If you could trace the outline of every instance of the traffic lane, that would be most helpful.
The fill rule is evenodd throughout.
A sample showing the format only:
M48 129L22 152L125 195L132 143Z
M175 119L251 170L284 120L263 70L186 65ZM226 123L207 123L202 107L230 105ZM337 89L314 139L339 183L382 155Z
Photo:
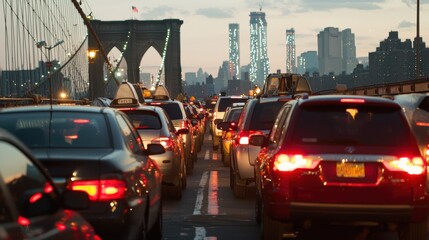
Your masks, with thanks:
M244 199L235 199L229 186L229 168L224 167L220 159L220 153L212 152L211 147L210 136L206 132L205 141L202 149L198 154L198 159L194 166L194 173L187 178L188 184L186 190L184 190L182 199L178 201L172 200L165 197L163 203L164 225L163 227L164 239L237 239L238 233L241 239L259 239L260 233L259 225L254 221L254 205L255 201L254 194L249 194L250 196ZM253 192L256 190L249 187L249 191Z
M212 151L211 136L206 132L204 144L201 151L198 156L193 175L188 176L188 187L184 192L182 200L178 201L171 200L164 198L164 239L192 239L196 240L203 239L260 239L260 225L257 224L254 218L255 188L253 184L246 189L246 198L242 199L236 199L233 195L232 191L229 186L229 168L222 166L220 151ZM399 239L397 232L381 228L368 228L359 226L329 225L312 226L309 228L300 228L294 239L307 240L319 239L342 240L395 240ZM211 177L213 172L217 172L217 202L215 201L218 210L218 214L209 213L209 208L210 191L209 187ZM210 207L214 212L213 200L212 198Z

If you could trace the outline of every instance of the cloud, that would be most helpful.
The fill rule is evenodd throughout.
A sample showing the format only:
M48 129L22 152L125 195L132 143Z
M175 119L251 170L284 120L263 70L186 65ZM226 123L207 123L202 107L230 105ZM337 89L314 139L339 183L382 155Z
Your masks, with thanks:
M206 17L209 18L219 19L224 18L230 18L234 16L233 14L233 10L231 9L227 9L209 8L200 8L202 9L197 9L196 12L197 15L201 15Z
M139 9L141 12L140 17L143 19L153 20L171 18L177 18L179 14L180 16L188 14L188 12L184 10L177 9L169 6L163 5L165 6L160 6L152 9L150 8L145 8Z
M417 24L407 21L406 22L405 20L401 22L398 26L398 28L409 28L417 26L415 25Z
M266 5L271 8L282 9L283 14L291 14L294 12L323 11L335 9L343 9L366 10L372 10L381 9L380 4L385 2L387 0L269 0L271 4L264 3L264 7ZM414 1L412 0L401 0L404 1Z

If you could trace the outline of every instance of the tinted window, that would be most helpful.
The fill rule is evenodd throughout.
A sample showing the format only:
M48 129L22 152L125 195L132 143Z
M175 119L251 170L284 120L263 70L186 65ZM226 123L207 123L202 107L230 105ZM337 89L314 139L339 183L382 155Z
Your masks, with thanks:
M36 113L14 113L2 114L0 121L0 127L4 128L12 133L30 148L47 147L88 147L103 148L110 147L109 135L104 116L98 113L70 112L54 112L50 122L50 112L38 112Z
M297 120L298 122L296 128L294 126L293 139L304 144L336 144L340 145L357 144L372 146L401 146L409 137L409 132L406 123L401 116L400 111L396 110L365 107L356 108L334 107L319 106L313 107L303 108Z
M226 121L230 122L234 121L237 122L240 116L242 109L231 109L229 114L226 120Z
M130 150L134 153L141 153L141 152L143 148L141 145L142 144L140 138L137 138L138 133L136 133L132 126L129 125L127 120L121 115L117 115L116 118L117 120L122 133L126 144Z
M284 102L270 102L268 103L262 103L256 104L251 118L249 130L270 130L273 126L274 122L279 111L284 104Z
M168 103L164 104L156 105L162 108L166 111L169 116L171 120L182 119L184 118L180 107L177 103Z
M56 203L57 199L52 187L45 176L40 171L21 151L11 144L4 142L0 142L0 151L2 155L2 158L0 162L0 173L11 195L13 202L17 205L19 215L25 217L31 217L38 216L49 213L57 209Z
M126 110L124 111L131 120L132 123L135 128L140 129L161 129L162 127L161 122L157 113L152 111L145 111L141 110L135 111L130 111Z
M245 98L221 98L220 100L219 98L219 104L217 112L223 112L227 109L226 108L232 105L232 103L241 102L245 102L249 99Z

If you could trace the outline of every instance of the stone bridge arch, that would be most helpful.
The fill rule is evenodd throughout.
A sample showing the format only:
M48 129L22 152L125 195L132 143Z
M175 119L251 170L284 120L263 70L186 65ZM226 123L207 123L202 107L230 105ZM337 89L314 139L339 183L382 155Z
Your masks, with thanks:
M183 91L182 90L180 47L180 28L184 21L177 19L165 19L163 20L153 20L145 21L137 20L115 21L109 21L91 20L91 23L106 53L116 46L118 49L122 50L130 34L126 50L124 52L124 57L127 63L127 71L128 81L132 83L139 83L139 66L142 59L148 49L152 46L162 57L169 28L170 34L164 63L165 81L165 85L173 98ZM90 99L105 96L105 89L106 85L103 74L104 60L101 56L98 56L94 63L90 64L89 69L90 84L89 87L89 95ZM98 49L98 45L93 35L88 33L89 38L88 45L88 49Z

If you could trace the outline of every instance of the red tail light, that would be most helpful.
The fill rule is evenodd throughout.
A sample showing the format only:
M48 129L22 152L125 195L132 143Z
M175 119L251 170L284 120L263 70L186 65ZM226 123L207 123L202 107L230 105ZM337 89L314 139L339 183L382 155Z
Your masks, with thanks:
M238 135L236 139L236 144L244 145L248 145L249 143L249 139L250 135L258 134L263 135L265 134L263 132L255 131L241 131Z
M186 121L182 121L181 124L180 128L183 129L188 129L188 122Z
M411 157L413 158L406 157L402 157L400 158L386 159L382 162L386 168L391 171L401 171L406 172L411 175L419 175L425 172L426 166L425 161L420 157Z
M287 154L278 154L277 156L276 154L273 164L273 170L283 172L288 172L292 171L296 169L313 169L319 164L320 160L312 157L305 156L298 154L293 155Z
M169 149L173 147L174 144L172 139L168 137L160 137L158 138L153 139L152 138L151 143L161 144L165 149Z
M125 197L126 187L125 182L121 180L117 179L108 179L104 180L84 180L74 181L70 182L68 188L78 191L82 191L87 192L91 201L106 201L110 200L121 199Z

